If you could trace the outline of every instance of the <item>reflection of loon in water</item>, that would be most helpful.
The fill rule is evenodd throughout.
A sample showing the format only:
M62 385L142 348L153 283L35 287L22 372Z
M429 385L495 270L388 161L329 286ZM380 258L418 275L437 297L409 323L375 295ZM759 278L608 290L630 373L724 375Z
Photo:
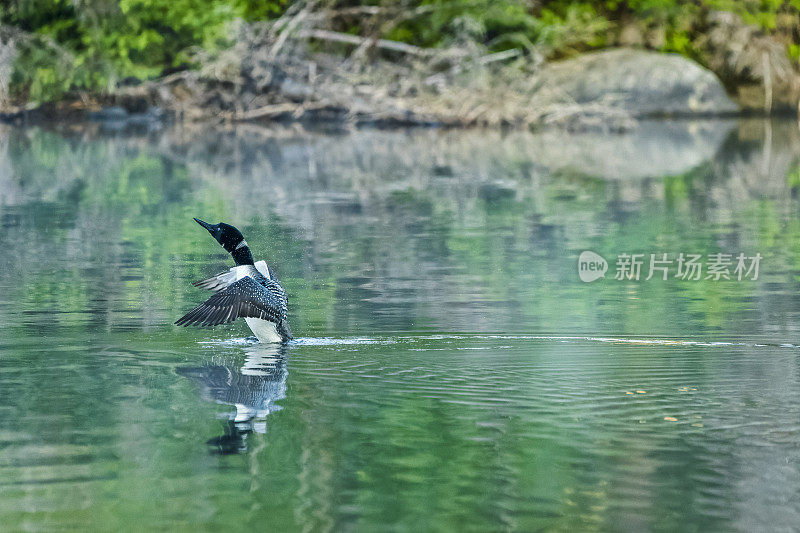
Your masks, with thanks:
M253 432L262 433L266 431L266 416L282 408L274 402L286 397L286 380L288 373L286 366L286 346L274 344L270 345L262 344L247 348L244 364L240 367L231 361L227 365L225 360L218 364L210 363L203 366L193 367L178 367L177 373L198 383L203 400L236 406L236 410L229 413L224 435L211 439L207 442L215 451L225 454L246 451L246 436Z

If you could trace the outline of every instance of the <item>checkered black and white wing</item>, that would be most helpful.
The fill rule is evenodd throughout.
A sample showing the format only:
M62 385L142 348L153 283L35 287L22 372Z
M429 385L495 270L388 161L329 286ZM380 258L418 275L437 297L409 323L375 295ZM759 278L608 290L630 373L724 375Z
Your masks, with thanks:
M264 280L260 282L248 276L230 284L216 293L175 322L176 325L183 325L212 326L229 323L241 317L258 318L281 324L287 321L287 302L286 293L279 283L271 280Z

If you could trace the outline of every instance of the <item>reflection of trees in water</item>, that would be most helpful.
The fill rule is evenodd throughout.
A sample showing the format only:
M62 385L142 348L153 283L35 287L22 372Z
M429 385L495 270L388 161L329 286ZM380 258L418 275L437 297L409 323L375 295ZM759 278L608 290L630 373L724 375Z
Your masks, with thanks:
M497 200L487 184L510 190L512 199L537 199L549 187L582 178L634 182L641 179L683 175L705 163L723 163L714 173L724 183L731 172L724 166L744 164L731 158L737 156L760 171L748 173L780 180L787 175L785 157L793 159L800 141L796 123L749 121L738 124L710 121L645 123L628 135L568 134L556 131L531 134L521 132L412 130L400 132L358 131L343 135L296 133L243 126L237 129L177 128L153 136L103 136L89 130L64 137L42 130L0 129L0 178L18 191L3 203L14 204L33 200L50 201L73 192L76 179L107 192L144 194L134 200L177 201L200 182L213 188L244 218L264 215L264 205L286 218L293 227L308 231L319 230L318 217L358 218L372 215L380 200L390 200L395 191L426 191L435 205L446 205L456 212L481 200ZM109 173L127 181L123 187L108 183ZM174 165L188 171L189 178L176 179ZM147 177L147 191L137 185L137 172ZM114 202L114 194L102 195L104 202Z
M286 365L287 350L285 346L273 344L260 344L245 349L246 355L244 363L240 365L233 360L216 361L197 367L180 367L176 370L178 374L195 382L200 387L200 395L203 400L232 406L236 409L225 415L224 434L209 440L208 444L216 451L223 454L244 452L247 448L246 441L249 433L265 433L267 428L266 417L282 408L275 403L286 397L286 380L288 376Z
M717 122L645 124L629 135L611 136L420 130L399 132L359 131L337 136L246 127L231 130L179 128L148 136L100 135L89 130L64 136L41 130L4 129L0 135L0 182L11 184L1 212L8 230L0 235L0 244L28 243L0 259L4 272L20 272L33 262L45 269L62 271L78 306L88 307L92 323L131 327L161 326L195 294L174 284L211 274L205 237L174 230L185 226L190 209L240 221L251 245L274 263L291 294L299 330L356 331L373 322L394 330L410 330L422 324L444 330L504 330L515 320L529 330L565 331L585 309L565 295L558 296L564 316L543 316L540 306L575 274L564 266L573 251L605 239L619 247L648 249L665 234L679 242L704 242L703 246L761 247L761 242L742 242L741 219L755 202L765 197L775 224L796 201L786 176L797 171L798 135L795 123L743 122L726 138L731 125ZM55 293L53 286L31 287L43 281L23 280L24 294ZM722 241L704 221L730 225ZM143 308L135 321L119 309ZM800 267L800 259L785 258L787 269ZM88 266L102 263L111 267L94 271Z

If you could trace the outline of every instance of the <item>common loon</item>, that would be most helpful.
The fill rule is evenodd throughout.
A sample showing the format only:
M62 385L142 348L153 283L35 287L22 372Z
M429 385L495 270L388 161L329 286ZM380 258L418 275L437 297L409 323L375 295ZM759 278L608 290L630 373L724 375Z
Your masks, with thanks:
M194 286L217 292L174 323L178 325L212 326L230 323L242 316L260 342L269 343L284 342L290 340L292 336L287 317L287 299L285 291L273 274L265 261L254 262L247 243L239 230L233 226L223 223L212 225L194 217L196 222L205 228L232 256L236 264L233 268L204 280L193 282Z

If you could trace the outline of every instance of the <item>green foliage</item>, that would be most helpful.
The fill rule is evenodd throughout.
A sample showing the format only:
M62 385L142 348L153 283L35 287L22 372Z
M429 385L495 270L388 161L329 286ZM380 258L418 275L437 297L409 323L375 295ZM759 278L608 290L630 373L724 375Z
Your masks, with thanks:
M529 36L535 33L537 20L527 9L527 4L522 0L479 0L475 1L431 0L423 0L409 5L404 14L399 17L397 22L392 23L386 37L390 39L400 40L421 46L432 47L449 44L464 39L474 39L488 44L498 50L510 48L520 44L530 45Z
M664 51L676 52L685 55L694 55L694 41L698 35L696 26L702 19L703 11L717 10L730 11L742 17L745 22L768 30L776 28L776 17L783 4L782 0L702 0L694 2L682 0L593 0L582 2L571 2L563 0L543 1L541 20L557 27L572 19L573 23L567 25L573 40L568 46L581 45L592 48L607 44L601 35L618 33L625 24L635 23L643 29L663 29L664 39L657 47ZM557 51L560 43L555 42ZM575 16L576 11L580 13L580 17Z
M644 29L659 29L663 37L650 45L662 50L695 57L695 42L702 30L699 26L704 12L715 10L734 12L746 22L769 32L782 31L796 37L800 23L800 0L701 0L697 1L677 0L545 0L535 3L522 0L478 1L424 0L410 3L398 23L392 25L385 37L423 46L448 45L459 32L459 20L470 18L481 31L473 33L473 37L495 50L513 47L528 47L532 44L539 46L548 55L562 56L610 45L625 25L634 23ZM800 43L787 43L795 57L800 56ZM779 20L782 13L789 22L790 28L784 28ZM427 6L436 6L434 11Z
M581 49L601 47L606 44L606 33L610 25L609 20L600 14L590 2L577 2L564 5L556 5L542 9L538 21L537 28L539 32L537 36L537 43L545 46L547 51L554 52L564 55Z
M229 45L228 26L237 18L251 19L272 16L281 12L288 0L118 0L14 0L0 9L0 24L16 27L34 36L20 44L21 51L12 83L12 92L35 101L52 100L71 88L106 89L119 79L128 76L143 78L155 76L170 68L178 68L191 63L190 51L196 46L213 51Z
M649 36L642 45L697 58L696 42L702 35L703 14L713 10L731 11L746 21L780 37L791 57L800 58L800 0L540 0L408 0L400 6L390 2L380 2L381 13L375 17L359 15L335 20L337 31L382 37L426 47L479 44L494 52L512 48L535 49L547 57L561 57L616 44L622 31L631 25ZM248 21L266 20L281 15L292 0L11 0L0 5L0 24L19 28L32 37L22 42L10 89L18 98L36 101L54 100L70 89L106 90L123 77L150 78L172 69L192 67L192 51L201 48L213 53L231 45L230 24L239 18ZM376 5L372 0L330 0L322 3L334 11L361 5Z

